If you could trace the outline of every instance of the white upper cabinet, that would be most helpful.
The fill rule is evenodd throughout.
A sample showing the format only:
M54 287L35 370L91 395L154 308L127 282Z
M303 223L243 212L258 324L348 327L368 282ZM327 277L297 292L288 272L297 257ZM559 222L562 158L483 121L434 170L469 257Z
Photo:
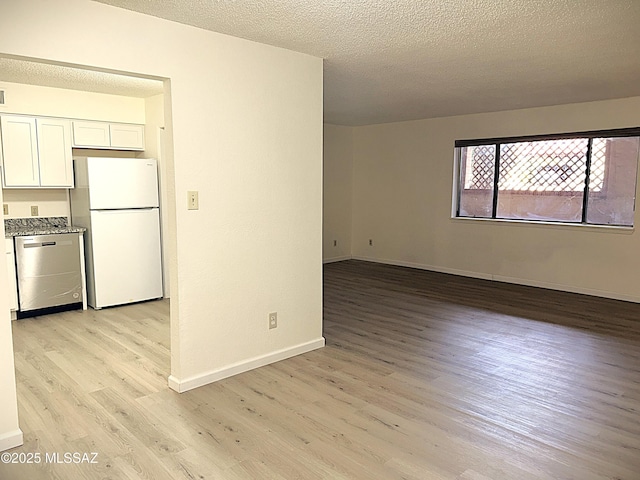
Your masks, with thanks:
M73 146L79 148L110 148L110 143L109 124L104 122L82 121L73 121Z
M77 148L89 148L123 150L144 150L144 125L113 123L89 121L73 121L73 146Z
M40 187L60 187L64 188L73 187L72 153L71 126L70 121L62 119L36 118L39 159L40 175Z
M73 188L71 136L71 126L69 120L59 119L21 116L17 115L1 115L0 120L0 128L2 132L3 174L3 187L8 188L34 188L38 187L55 188Z
M35 118L30 117L3 115L0 118L0 127L2 131L3 175L3 187L35 187L40 186L38 153Z
M112 123L108 125L110 129L111 147L114 148L132 150L144 150L144 125L120 124L114 124Z

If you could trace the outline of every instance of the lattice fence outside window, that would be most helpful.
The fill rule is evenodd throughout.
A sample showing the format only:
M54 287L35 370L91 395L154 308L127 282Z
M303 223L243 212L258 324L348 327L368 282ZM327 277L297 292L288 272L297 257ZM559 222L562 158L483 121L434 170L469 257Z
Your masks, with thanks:
M590 181L589 190L593 192L600 192L604 188L606 167L607 150L608 140L605 138L594 138L592 142L590 177Z
M588 139L562 140L510 143L501 145L499 190L527 191L544 192L548 191L559 192L571 192L584 190L586 174L586 159L588 143Z
M586 170L586 159L588 144L588 139L571 139L500 144L500 171L498 189L502 191L555 192L578 192L584 190ZM496 149L495 145L482 145L468 148L466 152L467 158L467 168L464 185L464 189L483 190L493 189ZM607 139L593 139L590 178L590 191L600 191L604 184Z
M468 148L466 152L467 158L467 166L465 182L465 189L482 190L488 190L493 189L495 165L495 157L496 149L495 145L482 145Z

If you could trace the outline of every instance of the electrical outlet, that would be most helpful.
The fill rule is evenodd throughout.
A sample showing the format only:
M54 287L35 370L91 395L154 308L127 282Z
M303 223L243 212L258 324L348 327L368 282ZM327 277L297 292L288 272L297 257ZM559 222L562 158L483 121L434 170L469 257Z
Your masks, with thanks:
M3 214L5 215L9 215L9 208L8 204L3 204Z
M198 210L199 206L198 191L188 191L188 210Z
M30 207L31 211L31 216L37 216L40 214L38 213L39 211L37 204L36 206L32 206Z
M277 312L271 312L273 313L269 313L269 329L273 329L277 328Z
M371 239L369 239L369 246L373 246L373 240Z

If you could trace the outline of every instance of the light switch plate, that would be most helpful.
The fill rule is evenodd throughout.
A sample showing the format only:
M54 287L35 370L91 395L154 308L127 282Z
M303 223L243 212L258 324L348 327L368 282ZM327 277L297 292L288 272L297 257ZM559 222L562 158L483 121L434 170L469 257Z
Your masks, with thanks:
M9 208L8 204L3 204L3 214L5 215L9 215Z
M188 191L188 210L198 210L199 206L198 191Z

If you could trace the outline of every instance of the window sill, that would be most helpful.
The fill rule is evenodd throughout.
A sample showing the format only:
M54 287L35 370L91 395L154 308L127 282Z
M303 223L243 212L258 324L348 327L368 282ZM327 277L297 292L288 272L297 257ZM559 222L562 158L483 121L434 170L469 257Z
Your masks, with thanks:
M533 221L509 219L495 219L472 217L451 217L451 220L458 222L485 222L493 224L508 226L529 227L539 228L543 227L566 230L583 229L605 233L624 234L634 234L635 227L584 224L555 222L543 221Z

